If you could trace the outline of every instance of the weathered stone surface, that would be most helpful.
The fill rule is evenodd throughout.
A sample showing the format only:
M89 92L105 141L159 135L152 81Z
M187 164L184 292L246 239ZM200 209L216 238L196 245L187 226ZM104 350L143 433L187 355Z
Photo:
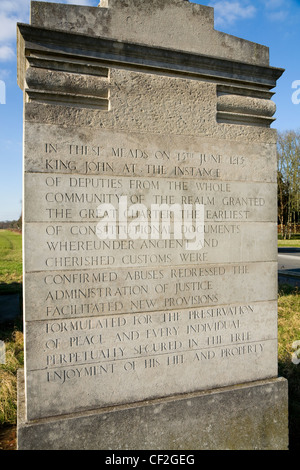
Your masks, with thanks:
M27 369L27 392L31 397L31 406L27 410L31 419L73 412L73 401L78 403L77 410L141 401L145 399L229 385L238 382L249 382L257 379L276 376L277 330L273 320L277 305L275 301L262 303L257 302L205 307L183 310L154 312L132 315L117 315L115 311L109 316L64 319L55 317L43 322L31 322L27 324L26 333L28 343L32 345L27 355L29 365ZM44 384L42 391L44 399L41 403L39 398L41 391L36 389L36 383ZM250 362L252 367L244 367L245 361ZM229 366L232 370L230 374L226 373ZM72 393L73 400L68 400ZM118 387L114 385L117 379Z
M277 189L276 130L269 128L274 120L273 88L283 71L269 66L267 48L213 30L213 9L179 0L145 2L106 0L97 8L32 2L31 25L18 25L18 82L24 93L24 211L25 401L25 424L20 413L19 447L78 448L76 425L96 426L94 441L83 431L83 448L160 448L164 445L171 448L285 448L285 382L277 381ZM219 402L229 410L220 432L206 433L205 407L214 412L207 427L219 419ZM142 443L137 437L145 422L149 423L150 437ZM153 210L171 212L171 221L156 219ZM126 439L135 419L141 420L136 436ZM32 435L43 429L41 444L32 444ZM69 436L58 446L59 425ZM227 435L227 426L238 419L241 425ZM165 440L160 442L155 431L158 420ZM231 407L241 390L248 398ZM174 412L183 419L183 434L174 417ZM264 390L264 399L254 406L252 400L258 400ZM283 417L279 427L270 424ZM216 388L237 386L222 392ZM192 438L196 428L199 441ZM274 441L275 427L280 436ZM249 421L249 408L254 421Z
M88 94L103 97L107 97L108 90L107 89L107 80L98 77L84 76L75 73L65 72L61 73L61 72L35 68L31 68L27 70L26 79L26 83L29 88L57 91L64 91L68 92L72 91L83 94Z
M268 142L248 142L246 138L227 140L200 135L198 129L198 136L149 133L149 121L145 122L147 133L141 133L99 129L99 124L89 122L91 128L66 122L64 126L39 124L27 122L25 130L25 171L32 173L68 174L94 176L121 176L138 177L194 179L198 181L223 182L239 181L276 183L277 174L276 153L276 146L273 140L273 130L269 129ZM224 185L211 187L214 192L229 192ZM82 179L81 183L74 181L74 188L85 187ZM108 189L105 185L99 188L99 183L97 189ZM106 118L107 112L102 112L102 117ZM38 111L43 114L44 106ZM64 113L68 116L69 111L67 108ZM209 185L207 190L211 192ZM256 132L254 127L251 131Z
M218 110L223 111L235 112L245 114L261 115L271 117L275 114L276 110L276 106L274 102L258 98L254 98L246 97L235 95L225 95L225 94L218 97Z
M178 0L152 0L150 5L147 0L143 1L130 0L125 3L121 0L102 0L98 9L87 7L77 7L72 5L50 4L44 5L40 2L32 2L31 13L31 24L35 26L61 30L103 37L114 38L120 41L126 41L186 51L193 52L263 65L268 65L269 59L269 48L214 30L214 13L213 8Z
M201 265L201 269L194 266L181 266L170 268L163 266L159 268L131 267L114 269L101 267L97 270L61 270L37 273L30 273L26 275L27 288L25 292L25 297L28 308L28 321L37 320L76 318L125 313L165 311L176 308L196 308L223 305L229 302L255 302L265 300L271 301L276 300L277 286L273 279L277 269L276 262L271 263L261 263L222 265ZM262 277L265 281L256 288L256 277ZM33 295L36 290L40 291L38 297Z
M105 204L110 204L118 209L118 214L121 218L119 206L129 208L139 203L141 211L144 205L150 212L152 206L167 207L176 210L175 205L196 209L196 204L204 206L204 221L208 223L224 221L229 222L274 222L277 210L273 203L277 188L275 184L250 183L231 182L222 184L219 180L210 183L206 183L206 178L201 181L197 175L195 166L195 175L193 179L173 179L164 177L138 178L134 174L133 177L92 175L84 178L67 174L60 174L57 178L49 177L49 173L29 173L25 175L25 189L35 186L35 193L28 196L27 222L58 222L63 220L60 210L68 210L67 222L86 222L98 224L100 217L97 213L97 209ZM48 162L48 166L55 166L55 160L51 158ZM130 163L123 161L122 165L130 167ZM75 168L74 162L69 162L71 168ZM148 218L151 225L151 212ZM211 155L207 155L206 159L211 159ZM184 213L181 218L184 224ZM197 171L202 171L200 166ZM217 172L216 167L212 171Z
M169 135L194 136L229 141L239 141L243 143L261 143L274 144L275 151L277 134L275 130L262 127L217 123L217 101L216 84L195 80L189 81L185 78L169 77L152 74L138 73L133 71L110 69L109 88L110 92L109 109L104 111L80 107L76 107L76 100L73 100L73 107L65 109L65 106L49 105L38 106L34 101L27 104L25 117L26 121L49 124L55 124L61 127L81 127L135 133L144 133ZM165 100L161 100L161 92L164 92Z
M146 402L131 406L121 406L92 411L88 413L27 423L24 414L24 391L21 376L19 382L19 419L19 449L74 450L172 450L177 451L194 450L288 450L288 433L287 382L282 379L274 379L204 392L200 392Z

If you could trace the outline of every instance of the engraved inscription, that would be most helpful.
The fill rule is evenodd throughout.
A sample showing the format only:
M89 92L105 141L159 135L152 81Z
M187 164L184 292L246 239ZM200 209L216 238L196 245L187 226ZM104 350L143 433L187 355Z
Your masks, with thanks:
M82 318L70 320L52 320L28 328L27 335L36 335L36 350L45 351L43 355L34 354L30 359L33 368L44 369L48 381L62 384L67 380L84 378L87 370L93 370L95 374L120 372L124 373L130 366L130 370L146 369L150 367L184 365L187 361L196 362L205 360L226 361L233 357L249 355L258 356L264 349L264 342L276 335L276 328L270 328L274 305L270 306L266 303L252 303L199 308L191 310L164 311L137 315L117 315L91 318ZM255 326L260 311L264 311L264 324L263 335Z
M66 401L58 408L45 399L42 413L60 413L137 401L260 379L275 368L269 363L276 354L276 297L277 252L271 240L276 239L276 173L269 159L262 160L271 150L267 144L246 145L207 139L172 136L126 134L104 131L99 134L90 130L30 125L26 132L36 132L35 147L27 138L25 167L26 217L25 223L26 247L25 297L26 319L28 394L35 397L34 382L38 382L44 397L73 395L75 404ZM199 237L197 246L186 248L199 229L199 206L203 211L203 237ZM81 407L82 389L89 392ZM33 405L30 415L37 416Z

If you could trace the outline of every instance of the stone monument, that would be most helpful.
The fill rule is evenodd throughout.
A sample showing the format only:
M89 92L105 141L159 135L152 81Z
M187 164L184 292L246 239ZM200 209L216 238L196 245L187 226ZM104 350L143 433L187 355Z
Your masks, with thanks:
M214 9L181 0L102 0L98 8L32 1L30 25L18 23L18 84L24 92L24 288L25 367L18 379L18 449L287 449L287 382L277 372L277 237L276 130L270 128L275 111L272 90L284 70L269 66L269 48L214 30Z

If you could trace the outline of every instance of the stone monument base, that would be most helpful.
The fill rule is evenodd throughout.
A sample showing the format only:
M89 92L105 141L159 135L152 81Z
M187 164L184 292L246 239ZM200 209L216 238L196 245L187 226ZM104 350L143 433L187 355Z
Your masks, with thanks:
M25 421L24 371L20 371L18 381L18 450L25 450L235 450L288 450L288 398L287 381L282 378L265 380L207 391L192 393L129 405L119 406L28 422Z

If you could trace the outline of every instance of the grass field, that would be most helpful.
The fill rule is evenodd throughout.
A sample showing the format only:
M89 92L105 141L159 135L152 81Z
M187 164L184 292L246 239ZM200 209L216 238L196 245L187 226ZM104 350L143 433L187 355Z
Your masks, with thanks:
M299 448L300 442L300 365L292 363L292 355L295 351L292 346L295 341L300 341L300 290L284 285L279 287L278 302L278 356L279 374L289 380L289 404L290 442L291 450ZM0 364L0 451L1 449L1 426L16 425L16 378L17 370L23 367L23 326L21 318L10 324L0 327L0 340L4 341L6 346L6 364ZM21 288L22 277L21 234L0 230L0 292L10 292Z
M6 357L5 364L0 364L0 425L8 425L16 423L16 394L17 390L16 383L16 374L18 369L23 366L23 326L20 318L14 322L7 324L0 324L0 340L5 343L5 355ZM22 237L20 233L4 230L0 230L0 294L20 293L22 288Z
M20 233L8 231L9 230L0 230L0 295L7 292L9 293L20 290L22 281L22 237Z
M5 342L5 364L0 364L0 426L15 425L16 423L17 409L17 373L18 369L22 368L24 363L23 342L23 329L21 319L18 319L12 323L0 326L0 340Z
M278 365L279 375L287 379L289 388L289 414L290 448L292 450L299 449L300 445L300 364L293 363L292 358L292 354L296 352L299 348L293 348L293 344L297 341L300 341L300 290L286 285L279 286L278 305Z
M300 240L278 240L278 247L295 247L300 248Z

